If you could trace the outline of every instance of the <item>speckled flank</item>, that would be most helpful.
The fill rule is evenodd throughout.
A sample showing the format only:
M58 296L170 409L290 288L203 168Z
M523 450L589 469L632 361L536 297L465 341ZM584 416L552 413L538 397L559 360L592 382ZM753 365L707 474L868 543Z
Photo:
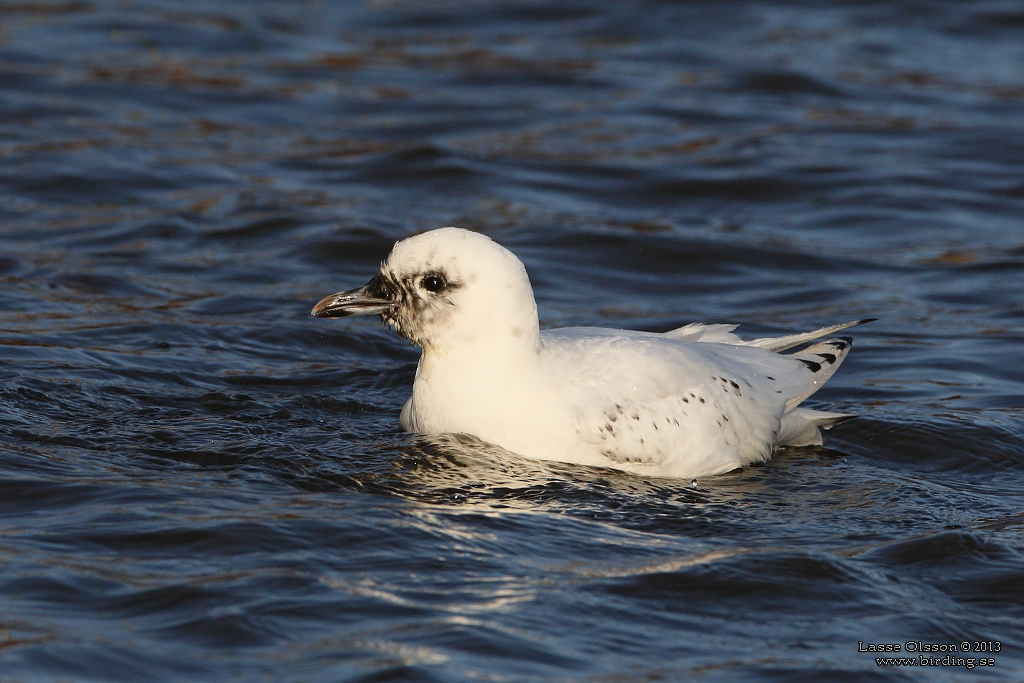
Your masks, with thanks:
M769 418L762 424L754 424L746 418L740 404L749 405L756 400L754 396L743 391L740 382L726 377L712 376L711 382L684 394L675 394L641 405L615 404L604 412L604 419L596 431L602 444L601 453L613 461L626 464L661 463L676 457L686 457L690 445L710 438L719 441L719 448L737 453L737 458L747 461L763 460L770 456L778 431L778 420ZM713 425L710 430L700 425ZM750 389L749 382L743 382Z

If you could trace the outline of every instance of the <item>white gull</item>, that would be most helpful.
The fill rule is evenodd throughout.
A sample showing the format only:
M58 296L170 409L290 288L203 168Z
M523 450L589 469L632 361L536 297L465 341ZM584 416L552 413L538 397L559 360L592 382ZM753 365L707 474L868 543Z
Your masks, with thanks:
M691 324L665 333L596 328L540 329L532 288L523 264L513 253L481 234L449 226L399 241L366 287L324 297L311 312L320 318L376 313L402 336L422 348L411 395L400 415L403 429L418 434L466 433L523 456L624 470L649 475L691 478L716 474L768 460L777 447L822 444L821 431L850 416L798 407L834 373L850 349L850 338L818 339L869 320L860 320L784 337L742 340L732 332L734 325ZM803 350L784 355L777 352L808 344Z

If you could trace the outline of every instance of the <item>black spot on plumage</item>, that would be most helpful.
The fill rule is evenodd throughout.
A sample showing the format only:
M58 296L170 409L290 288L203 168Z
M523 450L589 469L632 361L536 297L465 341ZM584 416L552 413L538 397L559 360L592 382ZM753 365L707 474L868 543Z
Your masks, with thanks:
M796 359L801 362L809 369L814 373L820 372L821 368L821 364L807 359L800 358Z
M738 390L739 388L739 386L735 381L731 380L729 382L733 388Z
M699 402L703 404L706 403L705 399L702 397L698 397Z
M689 398L685 397L682 398L682 399L684 403L689 403Z
M767 379L772 381L776 381L774 377L770 376L766 376Z

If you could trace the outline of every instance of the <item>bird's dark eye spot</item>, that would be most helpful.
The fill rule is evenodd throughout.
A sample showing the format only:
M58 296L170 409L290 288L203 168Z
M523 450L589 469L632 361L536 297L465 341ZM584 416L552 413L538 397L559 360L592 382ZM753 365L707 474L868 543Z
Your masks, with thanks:
M420 281L420 286L427 291L433 293L437 293L442 291L447 287L447 283L445 279L442 275L435 273L431 273L422 277Z

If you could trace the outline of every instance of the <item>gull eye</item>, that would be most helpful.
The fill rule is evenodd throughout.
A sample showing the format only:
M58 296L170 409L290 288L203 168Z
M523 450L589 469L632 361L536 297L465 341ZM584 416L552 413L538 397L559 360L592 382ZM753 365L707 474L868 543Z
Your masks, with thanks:
M420 281L420 286L427 291L435 294L445 289L447 284L443 276L435 273L425 275Z

